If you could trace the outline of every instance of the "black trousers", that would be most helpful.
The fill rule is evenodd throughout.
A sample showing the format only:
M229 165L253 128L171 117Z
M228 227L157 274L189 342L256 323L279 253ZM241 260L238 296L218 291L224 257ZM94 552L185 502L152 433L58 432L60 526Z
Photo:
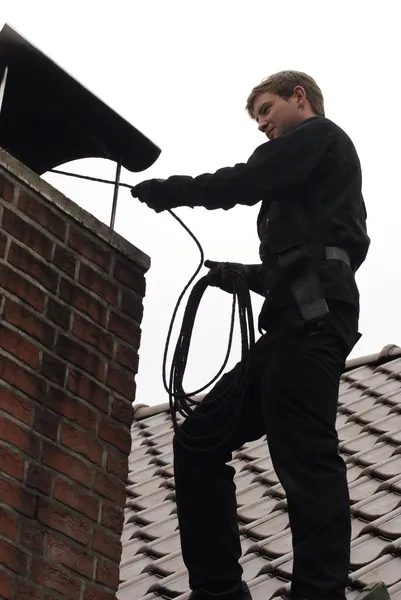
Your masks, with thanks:
M247 442L259 439L265 434L276 473L286 493L294 554L292 582L292 597L297 598L344 600L350 558L350 506L345 464L338 452L338 438L335 426L338 401L339 380L347 357L358 338L358 310L343 302L331 301L329 316L322 327L306 331L295 305L277 313L266 334L258 340L253 350L252 363L248 379L245 383L246 395L238 425L227 443L217 450L199 454L186 449L174 437L174 465L177 506L183 558L188 570L191 589L226 580L241 581L242 568L238 561L241 555L233 468L227 464L232 458L232 452ZM217 425L213 414L209 419L187 419L184 425L186 432L198 436ZM238 364L232 371L224 375L209 394L216 395L233 380Z

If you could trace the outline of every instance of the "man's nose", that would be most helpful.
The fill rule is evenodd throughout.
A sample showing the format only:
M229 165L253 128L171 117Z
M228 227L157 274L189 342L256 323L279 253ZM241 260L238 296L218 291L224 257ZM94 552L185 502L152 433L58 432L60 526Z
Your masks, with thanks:
M266 131L268 124L268 119L264 118L260 118L258 121L258 127L259 131L264 132Z

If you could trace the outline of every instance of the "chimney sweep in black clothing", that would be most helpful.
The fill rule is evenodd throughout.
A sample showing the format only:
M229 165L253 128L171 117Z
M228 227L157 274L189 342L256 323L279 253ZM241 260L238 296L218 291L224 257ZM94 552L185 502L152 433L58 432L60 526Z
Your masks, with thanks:
M251 366L241 393L246 396L238 426L224 446L207 452L192 452L174 437L174 464L177 507L183 557L189 573L192 600L205 600L219 597L228 600L251 600L250 592L242 578L241 555L233 468L227 464L232 458L232 452L247 442L266 436L274 469L286 493L294 554L291 595L294 600L344 600L350 561L350 506L345 464L338 451L338 436L335 428L340 377L348 355L358 340L359 296L354 274L366 258L370 242L366 229L366 212L361 190L361 167L355 147L346 133L325 116L322 92L311 77L301 72L287 71L272 75L251 91L246 108L268 140L256 149L247 162L196 177L182 176L144 181L132 189L132 194L157 212L181 206L228 210L238 204L251 206L261 202L257 225L260 242L260 265L237 265L246 277L251 290L266 298L259 318L260 337L252 350ZM210 283L229 292L223 263L210 271ZM217 395L233 381L238 366L222 377L207 396ZM186 420L187 432L202 436L199 426L207 428L207 418ZM210 416L210 426L223 416L213 412ZM202 403L195 409L202 412Z

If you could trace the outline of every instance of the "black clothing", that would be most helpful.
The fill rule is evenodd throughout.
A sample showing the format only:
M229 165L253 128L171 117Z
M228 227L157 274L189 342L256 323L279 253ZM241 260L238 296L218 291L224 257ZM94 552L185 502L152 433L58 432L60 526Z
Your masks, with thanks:
M241 582L230 588L224 589L224 591L220 591L212 593L206 590L200 588L192 592L189 597L189 600L252 600L247 584L245 582Z
M151 180L140 184L131 192L157 211L182 206L202 206L208 209L229 209L237 204L252 205L262 201L257 224L260 241L260 255L265 273L274 266L276 252L296 240L311 243L315 250L322 287L325 298L343 300L359 308L359 293L355 283L354 274L366 257L370 241L366 231L366 211L361 190L362 177L360 163L353 143L343 130L326 118L314 117L304 121L290 133L259 146L246 163L220 169L213 174L205 174L194 178L187 176L174 176L164 180ZM269 297L269 307L286 307L293 301L287 282L283 280ZM337 246L346 251L351 259L352 269L340 261L325 261L322 255L322 246ZM258 279L258 267L254 267L253 284ZM261 314L268 312L265 306ZM256 285L258 292L263 291Z
M308 598L312 600L344 600L350 555L350 508L345 464L338 453L338 439L335 427L339 381L346 357L351 348L343 341L357 336L358 314L354 307L338 301L330 301L330 313L323 329L307 332L295 306L287 307L255 345L238 427L224 447L212 452L191 452L182 447L178 439L174 438L174 466L177 506L183 557L189 572L191 589L195 589L220 580L241 580L242 568L238 562L241 555L234 480L234 468L225 464L232 459L232 452L247 442L255 440L266 434L274 469L286 492L289 516L293 536L294 558L292 592L293 598ZM238 364L234 370L224 375L208 395L218 395L233 380ZM185 421L185 432L199 437L199 419ZM216 430L215 416L200 420L202 428ZM202 404L195 409L203 414L211 404Z
M353 143L339 127L326 118L314 117L306 120L290 133L261 145L246 163L196 177L174 176L164 181L152 180L138 185L131 193L157 211L182 206L229 209L238 204L253 205L262 201L257 224L262 265L250 266L247 272L249 288L264 295L267 287L265 277L274 272L281 250L297 244L309 248L330 313L311 328L301 317L290 290L291 278L283 277L266 298L258 324L266 332L253 347L250 371L245 385L241 419L229 442L217 450L199 453L188 451L174 438L174 461L177 506L183 554L193 589L219 581L241 580L242 570L238 562L241 552L237 520L233 468L227 465L233 450L266 434L274 469L286 492L294 551L292 594L294 598L344 600L350 554L350 509L345 465L338 452L338 438L335 426L340 376L347 356L358 339L359 296L354 274L366 257L370 241L366 229L366 212L361 190L361 168ZM204 419L187 419L184 424L188 434L199 436L208 430L208 421L214 432L221 412ZM338 247L349 255L351 266L339 260L325 260L326 246ZM233 380L235 370L223 376L208 396L218 396ZM203 414L211 404L202 404L196 409Z

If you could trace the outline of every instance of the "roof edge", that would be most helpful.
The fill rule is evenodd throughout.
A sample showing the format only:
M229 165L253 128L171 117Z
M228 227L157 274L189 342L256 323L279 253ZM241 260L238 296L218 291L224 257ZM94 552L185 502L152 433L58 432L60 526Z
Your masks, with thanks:
M398 357L401 357L401 348L395 344L388 344L378 353L347 360L345 366L344 373L363 366L370 365L379 365L390 361ZM138 421L164 412L168 412L170 408L169 402L156 405L134 404L134 420ZM205 395L196 395L193 399L201 400Z
M170 406L168 402L156 405L137 404L136 406L134 403L134 421L138 421L170 410Z
M356 368L367 365L377 365L382 364L400 356L401 356L401 348L395 344L388 344L378 353L368 355L353 359L350 359L346 361L344 372L347 372Z

